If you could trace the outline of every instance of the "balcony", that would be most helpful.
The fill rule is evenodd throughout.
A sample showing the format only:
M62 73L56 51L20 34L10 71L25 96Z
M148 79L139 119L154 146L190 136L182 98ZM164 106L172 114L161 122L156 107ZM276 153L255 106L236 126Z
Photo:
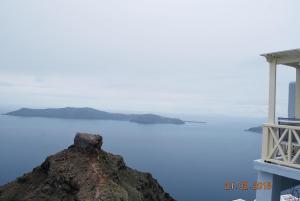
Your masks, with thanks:
M300 49L294 49L285 51L263 54L269 64L269 91L268 114L268 123L263 125L262 159L267 162L278 164L300 169L300 95ZM295 117L298 119L286 118L280 118L276 122L276 98L277 72L278 64L287 67L291 67L295 70L296 80L293 93L289 95L289 110L288 117Z
M262 159L265 161L286 166L300 169L300 120L298 119L278 118L278 124L263 124L263 133L262 154Z

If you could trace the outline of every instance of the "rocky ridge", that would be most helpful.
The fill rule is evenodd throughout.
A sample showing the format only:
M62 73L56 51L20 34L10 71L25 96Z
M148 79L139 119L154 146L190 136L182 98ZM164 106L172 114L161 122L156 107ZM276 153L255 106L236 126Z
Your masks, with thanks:
M168 193L167 194L157 181L150 173L143 173L127 167L122 157L105 152L101 148L103 141L101 135L94 135L83 133L77 133L74 140L74 144L66 149L46 158L46 160L39 166L33 169L33 171L25 174L14 181L0 187L0 201L175 201Z

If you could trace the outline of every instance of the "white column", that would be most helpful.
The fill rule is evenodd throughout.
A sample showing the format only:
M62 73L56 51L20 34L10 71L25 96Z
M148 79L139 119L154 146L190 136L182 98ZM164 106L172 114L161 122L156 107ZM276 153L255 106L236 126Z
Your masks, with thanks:
M295 100L295 118L300 118L300 69L298 68L296 68L296 84L295 91L296 89Z
M275 122L276 103L276 62L274 61L270 61L272 62L269 62L270 67L269 72L269 100L268 107L269 105L268 112L268 123L270 123L274 124Z

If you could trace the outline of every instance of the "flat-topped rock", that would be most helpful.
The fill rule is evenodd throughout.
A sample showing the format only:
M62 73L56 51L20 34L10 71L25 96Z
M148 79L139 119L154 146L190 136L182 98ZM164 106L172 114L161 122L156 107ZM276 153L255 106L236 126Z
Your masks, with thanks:
M97 134L81 133L77 133L74 139L74 145L75 147L85 151L93 152L94 151L100 151L102 146L103 142L102 136L101 136Z

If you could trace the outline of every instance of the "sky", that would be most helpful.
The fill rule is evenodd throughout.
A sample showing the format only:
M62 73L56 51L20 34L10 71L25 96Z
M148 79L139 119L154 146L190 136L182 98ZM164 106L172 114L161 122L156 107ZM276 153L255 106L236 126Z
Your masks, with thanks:
M247 116L259 117L267 115L268 75L268 65L263 57L258 56L262 53L299 48L300 40L300 24L299 15L300 1L296 0L185 0L112 0L106 1L94 0L1 0L0 8L0 108L8 110L23 107L41 108L73 106L78 107L90 107L110 111L143 113L148 112L154 113ZM287 95L288 83L296 78L294 69L280 66L278 70L278 88L277 107L278 115L287 115Z

